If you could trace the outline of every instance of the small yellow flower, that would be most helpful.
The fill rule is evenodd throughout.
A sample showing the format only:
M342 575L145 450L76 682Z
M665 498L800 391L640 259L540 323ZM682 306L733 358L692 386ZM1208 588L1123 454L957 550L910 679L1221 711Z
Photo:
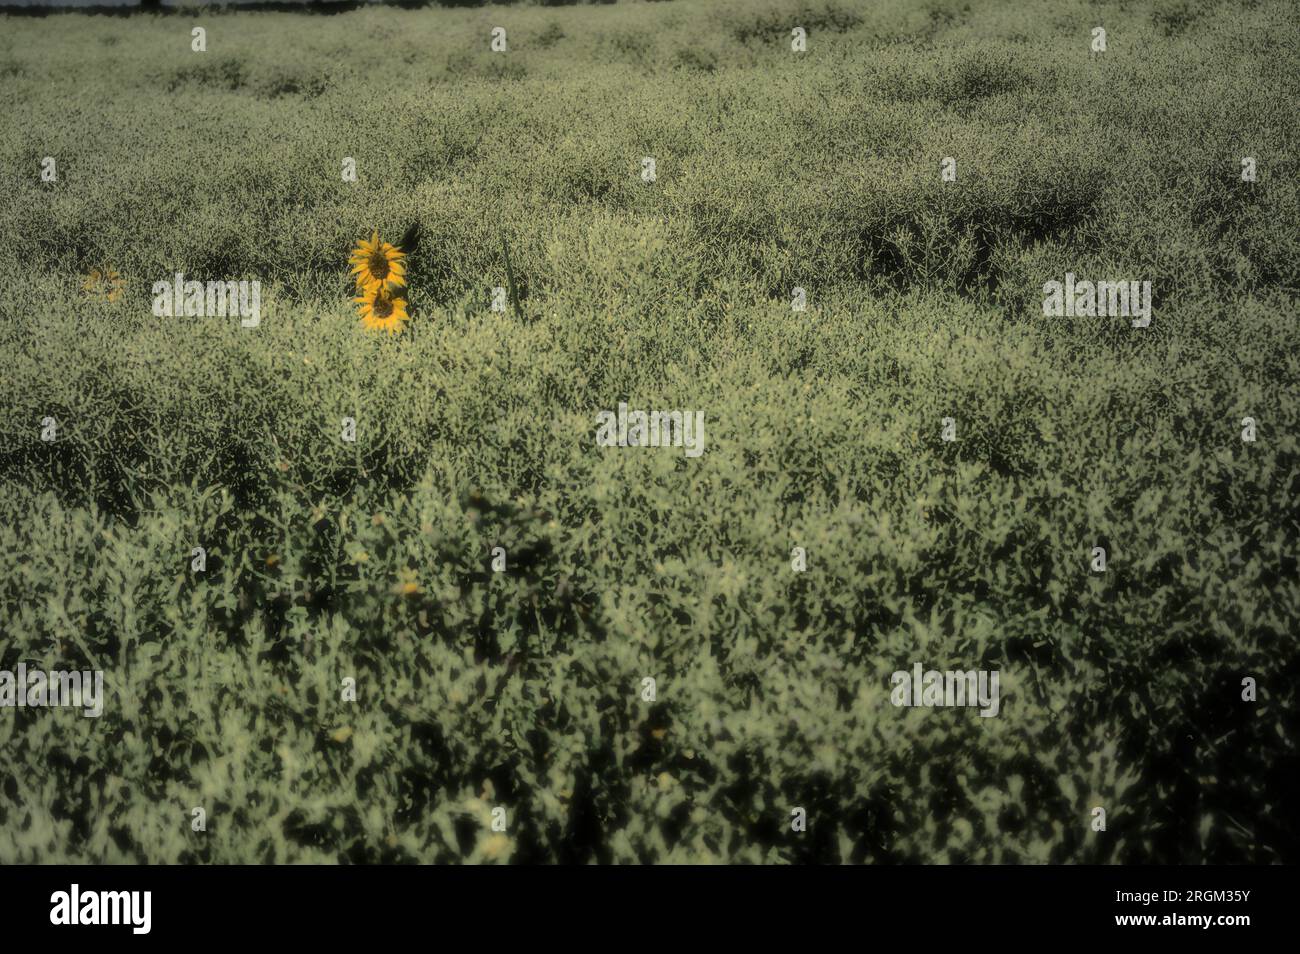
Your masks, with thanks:
M354 730L350 727L343 727L334 731L330 737L334 742L342 744L346 742L352 737Z
M353 299L357 306L359 314L365 327L374 330L385 330L392 334L396 334L403 330L404 323L409 320L406 299L396 296L394 292L381 285L374 286L363 289L361 295Z
M409 596L415 595L421 592L421 588L419 584L417 571L408 567L399 571L399 581L393 586L393 591L396 595Z
M375 231L369 241L361 240L353 251L349 260L358 288L365 290L406 285L405 267L402 261L406 254L390 243L383 242Z
M120 274L111 267L93 268L84 279L82 285L82 290L90 296L101 297L110 302L116 302L122 297L125 283Z

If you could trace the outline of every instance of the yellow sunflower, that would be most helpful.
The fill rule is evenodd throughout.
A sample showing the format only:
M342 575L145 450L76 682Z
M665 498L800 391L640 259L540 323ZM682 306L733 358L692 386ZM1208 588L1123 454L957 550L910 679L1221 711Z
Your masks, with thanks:
M353 251L349 261L358 287L365 290L381 287L406 285L405 266L402 261L406 254L390 243L381 241L376 230L369 241L361 240Z
M84 279L82 285L82 291L91 296L104 298L110 302L115 302L122 297L125 282L119 273L111 267L93 268Z
M386 330L391 334L398 334L409 319L406 300L396 295L392 289L378 284L362 290L361 295L353 299L357 305L363 323L367 329Z

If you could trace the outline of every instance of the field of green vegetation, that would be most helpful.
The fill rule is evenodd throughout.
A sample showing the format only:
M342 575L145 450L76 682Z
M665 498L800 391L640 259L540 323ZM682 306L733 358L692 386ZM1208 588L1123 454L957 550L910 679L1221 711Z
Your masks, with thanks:
M1300 19L1292 2L681 1L604 6L366 9L330 16L251 12L0 20L0 668L103 669L106 711L0 708L0 862L1271 862L1300 860L1297 706L1300 702L1300 355L1295 347L1300 266ZM351 303L348 250L375 230L392 242L418 222L422 238L408 259L410 325L398 336L364 330ZM1043 284L1066 274L1152 281L1154 320L1043 317ZM706 451L596 447L596 415L621 403L705 413ZM1001 712L893 707L890 673L924 667L1001 671ZM261 280L261 326L218 317L154 317L151 286L180 272L196 280ZM95 267L122 276L116 300L81 289ZM519 306L492 311L491 288L506 285L507 249ZM508 53L489 51L492 27L507 28ZM807 53L791 52L791 27L807 29ZM207 29L207 52L191 52L191 27ZM1093 27L1107 29L1107 52L1090 51Z

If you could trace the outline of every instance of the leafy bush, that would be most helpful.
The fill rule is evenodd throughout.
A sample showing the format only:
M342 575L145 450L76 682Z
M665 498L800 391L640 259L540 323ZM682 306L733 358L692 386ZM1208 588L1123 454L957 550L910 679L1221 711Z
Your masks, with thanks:
M479 11L364 9L329 17L213 11L207 55L192 54L175 18L7 20L0 34L0 169L0 314L0 667L103 668L110 697L99 720L72 710L6 709L0 722L0 861L190 862L425 861L1275 862L1297 860L1296 779L1300 364L1294 345L1297 242L1295 27L1283 2L1197 7L1197 17L1165 4L841 3L798 6L715 2ZM413 324L397 339L365 334L349 305L348 247L374 229L393 239L415 221L424 235L409 261ZM1111 319L1043 319L1041 286L1066 272L1151 279L1158 302L1150 329ZM1001 670L1002 713L894 708L888 677L919 659L928 667ZM618 405L705 411L705 455L596 447L595 413ZM262 323L151 316L150 285L179 271L193 278L263 281ZM107 262L128 280L119 302L83 297L79 277ZM520 285L521 313L491 311L488 289L505 284L505 247ZM1113 49L1090 58L1087 32L1103 13ZM487 52L488 19L510 28L508 57ZM809 53L789 52L792 17L809 29ZM1260 181L1239 181L1244 155L1259 157ZM1094 545L1111 557L1105 575L1088 572ZM58 183L38 179L42 157L57 157ZM942 157L957 158L957 184L939 182ZM504 836L486 824L493 806L508 809ZM341 181L341 157L356 157L360 181ZM1241 702L1242 677L1258 680L1259 702ZM794 286L808 290L809 312L790 311ZM358 420L356 444L339 439L342 417ZM657 182L641 182L641 157L656 157ZM808 832L789 830L794 806L808 810ZM1240 440L1242 417L1258 420L1258 442ZM206 808L208 831L190 831L191 808ZM339 701L344 677L357 679L357 703ZM792 547L807 548L808 572L791 570ZM1090 830L1094 806L1107 807L1108 831Z

